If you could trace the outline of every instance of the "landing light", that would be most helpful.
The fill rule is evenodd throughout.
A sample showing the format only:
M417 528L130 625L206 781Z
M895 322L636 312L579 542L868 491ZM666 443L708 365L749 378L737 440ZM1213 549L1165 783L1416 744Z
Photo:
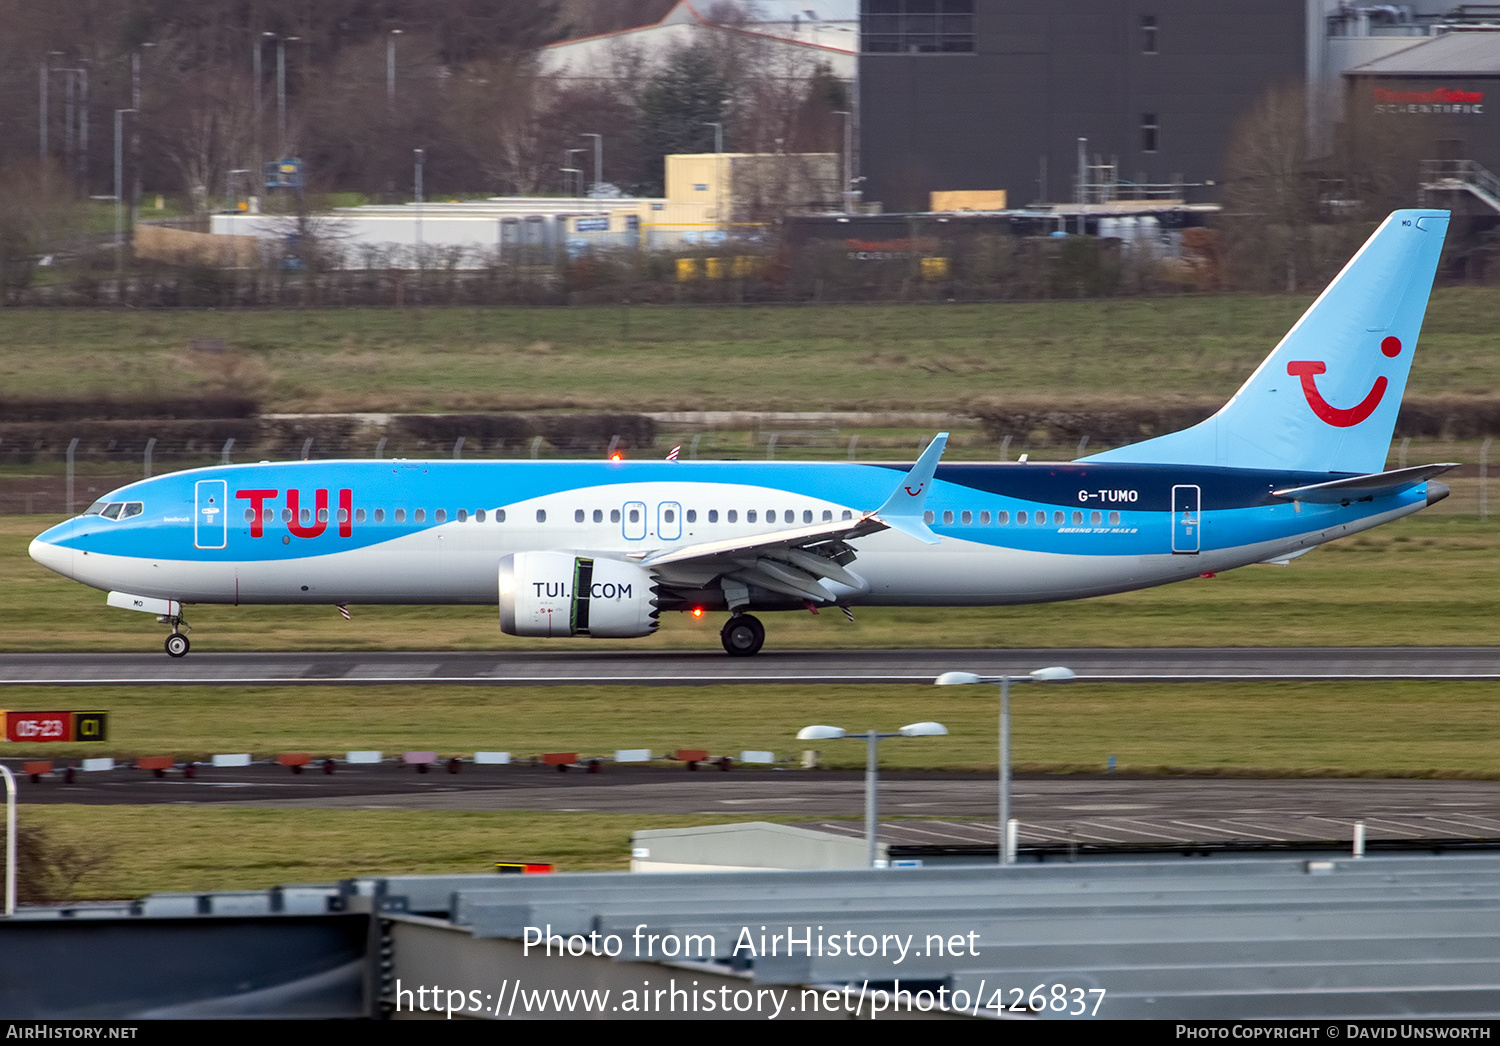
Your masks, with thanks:
M696 618L701 618L703 615L703 609L700 607L695 607L692 612L693 616Z
M616 463L620 462L622 460L622 456L619 452L612 454L610 460Z

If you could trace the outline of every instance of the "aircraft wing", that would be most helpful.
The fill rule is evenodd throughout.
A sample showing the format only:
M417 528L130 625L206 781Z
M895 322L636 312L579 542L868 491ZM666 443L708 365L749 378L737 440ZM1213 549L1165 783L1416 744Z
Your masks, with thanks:
M637 553L628 557L661 572L669 582L675 575L690 583L718 578L727 593L753 585L815 602L833 602L838 598L824 583L833 582L859 592L870 587L864 579L845 567L857 557L848 540L894 528L929 544L940 540L923 521L923 506L948 434L943 432L936 437L880 509L849 519L802 526L756 535L693 544L683 547Z

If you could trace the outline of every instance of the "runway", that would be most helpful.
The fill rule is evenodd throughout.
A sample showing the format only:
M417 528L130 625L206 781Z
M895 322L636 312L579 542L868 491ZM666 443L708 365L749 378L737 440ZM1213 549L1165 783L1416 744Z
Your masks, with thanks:
M1299 647L1289 648L981 649L766 651L752 658L733 658L716 651L319 652L195 653L176 661L160 653L72 653L0 654L0 686L207 685L225 686L409 684L527 686L552 685L625 685L926 684L947 670L1020 675L1047 665L1072 667L1081 681L1120 683L1357 680L1500 680L1500 647Z

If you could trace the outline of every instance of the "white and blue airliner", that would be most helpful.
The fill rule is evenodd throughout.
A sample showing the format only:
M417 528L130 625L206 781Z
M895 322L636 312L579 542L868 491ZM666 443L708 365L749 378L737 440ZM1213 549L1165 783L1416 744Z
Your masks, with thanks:
M914 465L792 462L331 460L234 465L177 472L124 486L31 542L30 556L54 571L108 593L107 605L151 613L171 628L166 653L178 658L189 651L183 608L191 604L498 604L501 630L516 636L640 637L652 634L663 611L728 612L721 639L730 655L754 655L764 643L764 627L750 612L887 605L976 606L1052 602L1139 589L1260 562L1284 562L1324 542L1407 516L1446 496L1442 464L1383 471L1448 222L1446 211L1404 209L1390 215L1221 411L1187 429L1070 462L940 463L947 435L939 433Z

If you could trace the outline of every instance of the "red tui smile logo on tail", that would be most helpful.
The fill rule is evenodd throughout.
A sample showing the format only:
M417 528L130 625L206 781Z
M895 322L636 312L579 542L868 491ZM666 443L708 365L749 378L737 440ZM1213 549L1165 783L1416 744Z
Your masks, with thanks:
M1326 364L1318 361L1292 361L1287 364L1287 373L1300 378L1302 389L1309 405L1316 415L1327 424L1338 427L1351 427L1359 424L1368 418L1380 403L1388 386L1388 379L1383 376L1377 377L1370 391L1359 404L1349 408L1339 408L1329 404L1316 387L1315 376L1327 372ZM1381 352L1392 359L1401 352L1402 346L1398 338L1391 336L1381 342Z

